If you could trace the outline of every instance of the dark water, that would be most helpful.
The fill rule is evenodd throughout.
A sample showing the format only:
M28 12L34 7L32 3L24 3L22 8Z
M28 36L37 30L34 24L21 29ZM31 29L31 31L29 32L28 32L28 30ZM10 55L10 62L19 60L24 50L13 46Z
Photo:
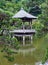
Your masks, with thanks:
M27 45L23 47L21 47L21 50L19 50L18 54L15 56L16 58L15 64L24 65L35 65L36 62L42 61L43 58L45 54L45 48L47 45L48 44L44 44L45 38L43 37L44 38L39 38L34 40L32 43L32 44L27 46ZM30 42L26 41L26 43L30 44ZM43 47L43 45L44 45L44 46Z

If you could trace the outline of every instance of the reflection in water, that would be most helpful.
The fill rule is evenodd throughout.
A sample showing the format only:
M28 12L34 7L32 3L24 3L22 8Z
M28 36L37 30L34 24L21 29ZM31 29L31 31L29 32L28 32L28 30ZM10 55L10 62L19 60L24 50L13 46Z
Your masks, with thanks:
M25 65L23 64L13 64L16 65ZM33 65L31 64L24 64L27 65Z
M36 62L35 65L48 65L48 62L46 62L43 64L40 62Z
M24 49L22 49L22 48L18 50L18 54L16 56L16 60L14 64L15 65L39 65L40 64L41 65L41 63L37 63L35 62L41 61L42 57L43 57L44 51L43 50L45 49L41 50L43 49L39 49L42 44L43 40L44 42L43 38L41 39L36 40L32 43L35 44L33 49L33 46L30 46L28 49L28 47ZM38 46L38 50L37 48Z
M36 62L35 65L48 65L48 62L45 62L45 64L43 64L40 62ZM26 64L25 65L31 65L33 64ZM15 65L19 65L21 64L14 64ZM20 65L24 65L24 64L22 64Z
M23 64L13 64L16 65L25 65ZM27 65L33 65L31 64L24 64Z
M21 55L25 56L30 53L31 56L33 54L31 53L37 49L34 48L30 48L30 49L18 50L18 53L23 54Z
M35 65L44 65L40 62L36 62Z

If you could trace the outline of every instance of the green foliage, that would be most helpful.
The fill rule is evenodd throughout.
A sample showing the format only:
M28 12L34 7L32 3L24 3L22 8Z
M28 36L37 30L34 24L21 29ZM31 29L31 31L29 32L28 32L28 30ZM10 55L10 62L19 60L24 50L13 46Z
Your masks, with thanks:
M0 8L0 13L3 13L4 11L4 10Z
M33 27L36 31L36 32L35 36L38 37L43 37L41 36L45 33L41 30L43 30L44 26L39 20L35 22L33 22Z
M14 37L13 39L12 37L12 43L11 44L15 49L19 49L19 44L18 40Z
M14 61L14 57L13 56L9 56L11 57L8 57L8 61L13 62Z
M14 60L13 52L9 49L7 49L6 52L7 56L6 54L6 58L9 59L7 60L13 62Z
M14 61L14 57L13 54L14 56L14 51L11 51L11 49L9 49L5 44L4 47L1 51L1 52L5 52L5 53L4 57L8 59L8 61L13 62Z
M39 21L38 21L34 23L33 24L33 29L34 27L37 31L41 31L43 29L44 25Z
M46 50L46 53L42 62L44 64L48 59L48 47Z
M19 49L19 45L17 44L19 44L17 39L15 38L11 38L11 34L10 33L8 34L7 30L6 32L5 30L6 34L4 34L4 29L12 30L18 28L19 27L20 29L21 25L21 20L16 19L12 19L12 16L19 11L22 6L26 11L27 11L32 14L37 16L38 18L39 19L34 22L33 23L33 28L35 28L37 32L36 35L37 36L42 36L42 34L48 31L48 0L0 0L0 34L1 32L0 36L1 34L0 39L1 39L6 43L11 45L12 47L13 45L13 48ZM10 57L9 60L11 60ZM17 24L18 22L18 26ZM15 23L14 24L14 22L15 22ZM46 38L46 40L47 40L47 39ZM10 52L9 51L9 53L10 53ZM47 58L48 58L48 57L47 56Z

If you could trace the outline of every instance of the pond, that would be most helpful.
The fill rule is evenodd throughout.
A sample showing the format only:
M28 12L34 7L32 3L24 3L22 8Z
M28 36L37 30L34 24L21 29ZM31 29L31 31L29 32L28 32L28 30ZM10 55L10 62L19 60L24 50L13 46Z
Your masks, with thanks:
M34 39L32 45L21 47L20 48L18 51L18 53L14 55L15 59L13 62L9 62L6 58L3 58L3 56L4 54L0 52L0 65L35 65L35 63L43 60L44 56L46 51L45 50L48 45L46 42L45 37L40 38ZM29 41L25 42L28 43L28 42Z
M39 40L35 40L31 46L25 46L21 48L22 49L18 51L20 52L16 55L16 60L17 58L16 62L17 64L22 65L35 65L36 62L41 61L41 59L42 59L45 52L45 50L40 48L39 46L40 46L44 39L37 39Z

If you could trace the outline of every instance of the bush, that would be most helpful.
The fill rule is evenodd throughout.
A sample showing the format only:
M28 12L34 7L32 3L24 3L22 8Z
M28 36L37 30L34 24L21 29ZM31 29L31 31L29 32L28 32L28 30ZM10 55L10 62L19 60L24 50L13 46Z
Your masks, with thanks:
M12 61L10 62L14 61L14 55L13 57L14 52L9 49L6 47L2 49L1 52L5 52L6 54L4 57L8 59L8 61Z
M14 61L14 56L10 56L9 58L8 56L8 61L14 62L12 61Z
M15 49L19 49L19 43L17 39L16 38L12 38L12 45Z

